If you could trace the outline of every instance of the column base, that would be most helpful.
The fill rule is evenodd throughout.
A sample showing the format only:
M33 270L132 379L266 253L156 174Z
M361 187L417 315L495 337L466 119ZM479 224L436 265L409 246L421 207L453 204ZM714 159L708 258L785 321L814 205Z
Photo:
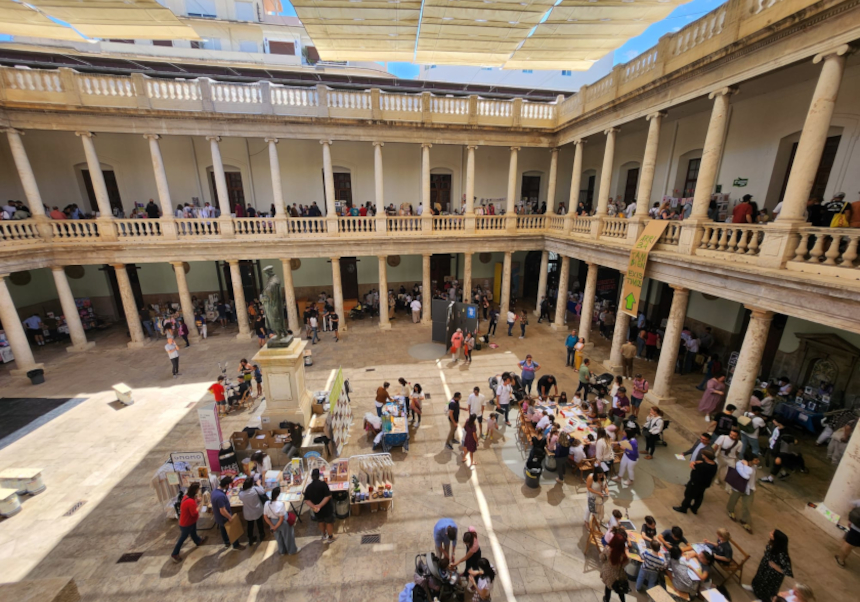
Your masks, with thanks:
M379 329L384 331L388 331L392 329L392 326L390 322L386 323L379 323L378 328L379 326Z
M645 394L645 400L647 401L652 405L672 405L676 403L676 398L667 396L665 397L658 396L656 393L650 391Z
M251 335L250 331L248 332L240 332L234 337L238 340L246 340L250 339L250 335Z
M15 376L21 376L26 377L27 372L32 371L30 370L40 369L44 370L45 365L42 363L37 363L29 367L17 369L10 370L10 375Z
M567 325L563 324L558 324L554 322L551 325L552 330L557 331L563 330L567 330Z
M87 351L95 347L96 343L93 341L89 341L80 346L74 345L66 348L66 351L70 353L74 353Z
M127 347L130 349L140 349L144 347L149 343L146 341L138 342L132 341L127 343Z
M611 372L616 375L621 375L623 370L623 365L606 364L607 369Z

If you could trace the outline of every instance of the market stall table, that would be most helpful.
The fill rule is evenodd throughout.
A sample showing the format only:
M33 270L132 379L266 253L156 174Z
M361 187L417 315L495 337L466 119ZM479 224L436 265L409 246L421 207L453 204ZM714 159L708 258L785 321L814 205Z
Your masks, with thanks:
M812 412L789 402L778 405L775 411L776 415L780 416L789 423L793 423L798 425L813 434L815 434L821 430L821 422L824 417L824 413Z
M401 446L407 451L409 450L409 432L407 419L405 398L399 397L395 397L395 403L386 403L383 409L382 447L384 452L390 452L392 447Z

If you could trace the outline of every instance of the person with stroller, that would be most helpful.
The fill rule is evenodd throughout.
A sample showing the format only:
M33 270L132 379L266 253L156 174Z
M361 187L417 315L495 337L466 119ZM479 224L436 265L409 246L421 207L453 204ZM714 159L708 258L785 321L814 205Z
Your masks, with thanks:
M482 557L480 545L479 545L477 533L474 527L470 526L463 536L463 542L465 546L465 552L463 556L450 564L449 565L450 568L456 570L457 565L464 564L463 576L467 577L470 571L475 571L479 569L478 564Z
M458 529L454 520L449 518L442 518L434 526L433 533L436 555L440 558L451 560L455 557L456 552L457 536Z

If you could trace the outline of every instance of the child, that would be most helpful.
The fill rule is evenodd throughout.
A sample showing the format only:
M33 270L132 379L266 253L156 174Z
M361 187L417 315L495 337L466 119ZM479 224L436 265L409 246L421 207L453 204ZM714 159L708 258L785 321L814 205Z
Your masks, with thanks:
M641 535L644 540L649 543L656 538L657 534L656 522L653 516L649 515L644 518L645 522L642 526L641 531Z
M566 392L562 391L557 401L558 405L565 405L569 403Z
M623 518L623 513L618 509L612 510L612 513L609 522L609 528L611 529L620 525L620 523Z
M666 562L662 556L660 543L654 539L649 542L641 552L642 562L636 584L636 591L642 591L642 586L647 584L647 590L656 586L660 572L666 568Z
M496 417L498 415L494 412L492 412L487 420L487 427L486 436L488 441L492 442L495 434L498 430L498 425Z

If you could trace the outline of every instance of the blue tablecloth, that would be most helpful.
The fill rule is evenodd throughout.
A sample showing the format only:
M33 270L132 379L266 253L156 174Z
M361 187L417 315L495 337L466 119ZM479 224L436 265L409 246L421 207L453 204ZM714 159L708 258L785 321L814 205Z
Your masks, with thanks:
M811 412L788 403L782 403L776 409L775 414L784 418L787 423L794 423L804 428L811 433L815 434L821 430L821 424L824 414L820 413Z

